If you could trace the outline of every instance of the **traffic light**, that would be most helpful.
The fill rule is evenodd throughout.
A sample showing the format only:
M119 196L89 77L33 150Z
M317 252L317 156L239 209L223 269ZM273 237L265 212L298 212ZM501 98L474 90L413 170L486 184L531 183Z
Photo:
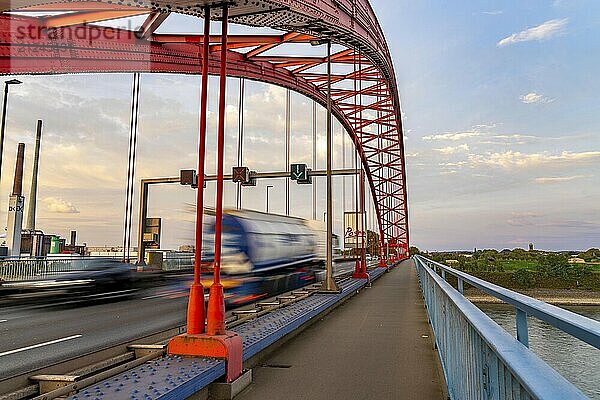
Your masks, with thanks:
M256 171L249 171L249 177L248 181L241 183L241 186L256 186L257 182L257 179L254 177L252 177L252 174L256 174Z
M299 184L312 184L312 178L310 174L310 170L307 166L307 164L290 164L290 176L291 180L295 180Z
M193 188L197 188L198 186L198 181L196 171L193 169L189 170L180 170L180 184L183 185L188 185L192 187Z
M232 167L232 182L239 183L243 186L256 186L256 178L251 178L251 174L256 172L254 171L250 171L248 167L242 167Z
M244 183L248 181L249 181L249 168L247 167L233 167L232 170L232 178L233 182L238 183Z

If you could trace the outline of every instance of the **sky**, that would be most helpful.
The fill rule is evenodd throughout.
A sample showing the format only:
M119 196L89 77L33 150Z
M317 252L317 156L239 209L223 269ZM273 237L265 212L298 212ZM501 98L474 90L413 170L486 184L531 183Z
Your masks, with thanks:
M412 244L428 249L455 249L525 247L531 242L541 249L580 249L600 245L600 101L597 95L600 88L600 2L579 0L533 1L494 2L378 1L372 2L385 31L395 65L404 116L403 121L406 141L411 237Z
M407 168L411 244L429 250L526 247L531 242L540 249L583 249L600 245L600 100L596 97L600 90L600 3L593 0L470 2L372 0L372 5L382 25L393 60L401 99ZM67 237L70 229L78 229L80 241L92 245L117 245L122 243L132 74L106 74L17 77L25 83L11 88L0 195L0 221L5 221L17 142L26 142L25 193L28 197L36 118L44 121L38 196L38 228ZM180 169L195 168L196 159L200 77L144 73L141 78L140 121L136 177L177 176ZM285 169L285 89L247 80L244 103L244 164L259 172ZM149 216L163 217L163 248L173 248L193 241L193 217L194 190L176 185L151 187ZM312 101L298 94L291 93L291 161L312 164ZM239 79L229 78L227 87L226 172L236 163L238 124ZM244 207L265 210L265 185L272 185L270 211L285 213L285 180L263 180L254 188L244 188ZM215 172L217 80L210 79L207 173ZM335 178L335 232L342 230L342 210L352 209L352 179ZM311 186L290 185L290 208L293 215L312 218ZM349 140L335 122L334 167L351 166L352 158ZM161 31L199 33L202 24L190 17L170 16ZM324 168L324 109L318 107L318 168ZM317 219L322 219L325 206L323 178L317 180ZM225 206L235 205L235 185L225 183ZM214 184L208 184L206 195L209 205L214 203ZM137 182L134 212L137 216ZM302 50L314 54L319 48Z

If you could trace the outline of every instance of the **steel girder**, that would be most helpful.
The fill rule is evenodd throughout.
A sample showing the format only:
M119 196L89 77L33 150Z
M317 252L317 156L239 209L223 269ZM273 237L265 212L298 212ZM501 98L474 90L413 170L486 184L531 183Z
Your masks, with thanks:
M326 101L326 75L319 68L328 58L289 55L284 52L287 44L307 43L320 37L326 37L347 47L331 56L332 63L347 70L332 76L333 113L344 126L358 150L373 196L381 237L393 247L407 250L409 237L404 150L399 102L393 68L384 37L371 8L366 0L343 0L291 1L242 1L231 5L230 21L248 25L267 26L288 31L281 35L229 35L228 40L228 75L275 84L298 92L324 105ZM209 1L196 2L192 5L177 1L129 4L95 2L38 4L39 0L23 0L14 2L22 12L34 11L43 16L31 17L19 15L0 14L0 74L37 74L117 72L167 72L200 74L202 37L194 35L155 34L154 32L172 11L202 16L201 7ZM132 31L93 26L88 23L144 14L148 16L138 31ZM211 37L209 73L217 74L220 36ZM213 17L219 19L219 9L215 8Z

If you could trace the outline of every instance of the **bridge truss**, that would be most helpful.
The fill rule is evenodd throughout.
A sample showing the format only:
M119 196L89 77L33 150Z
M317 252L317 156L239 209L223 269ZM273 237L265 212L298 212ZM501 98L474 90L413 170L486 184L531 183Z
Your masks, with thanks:
M229 3L228 21L249 26L272 28L282 33L231 35L227 37L227 75L274 84L303 94L324 106L327 100L327 75L323 67L328 58L298 55L300 45L309 46L311 42L325 37L341 47L329 57L332 64L342 71L332 74L332 113L344 127L354 143L365 171L374 203L382 242L398 249L400 254L407 250L409 241L405 163L400 104L392 62L383 34L368 0L240 0ZM157 0L70 2L48 2L44 0L20 0L1 3L0 26L0 74L52 74L133 72L201 74L203 62L203 37L199 35L175 34L160 34L155 32L172 12L204 18L205 5L214 6L210 19L221 20L221 2L176 0L168 1ZM218 75L221 56L221 36L210 35L208 73ZM134 29L116 29L95 23L131 17L144 17L143 23Z

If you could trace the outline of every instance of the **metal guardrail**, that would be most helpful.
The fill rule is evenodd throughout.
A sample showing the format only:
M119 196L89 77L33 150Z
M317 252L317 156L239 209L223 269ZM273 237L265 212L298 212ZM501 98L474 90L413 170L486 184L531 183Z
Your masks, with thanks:
M194 265L194 255L187 257L167 258L163 259L162 266L162 271L183 271L192 270Z
M414 259L447 383L450 399L587 399L585 395L571 383L528 349L528 338L527 315L533 316L595 347L600 349L600 322L506 289L420 256L415 255ZM517 315L517 340L463 296L465 282L515 307ZM458 291L445 281L446 273L458 278Z
M33 279L44 278L55 274L69 272L79 270L83 268L87 261L101 259L108 259L100 257L90 257L72 258L26 258L4 259L0 260L0 279L4 281L19 281Z
M65 257L35 258L13 258L0 259L0 281L20 281L46 278L56 274L66 273L86 269L87 263L105 260L106 261L117 262L121 260L113 257L93 256L87 256L83 257ZM162 262L162 271L183 271L192 269L194 260L193 256L188 257L183 257L165 258Z

